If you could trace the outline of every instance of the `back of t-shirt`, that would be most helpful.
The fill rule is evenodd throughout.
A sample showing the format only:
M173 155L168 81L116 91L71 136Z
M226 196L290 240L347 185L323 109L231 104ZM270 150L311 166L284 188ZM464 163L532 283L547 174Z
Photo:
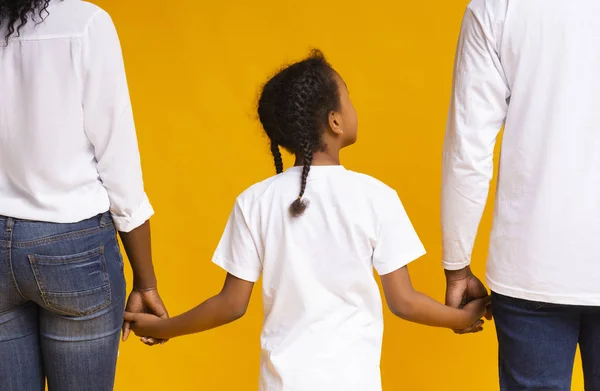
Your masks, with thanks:
M251 187L238 198L213 261L236 277L254 282L263 276L263 299L265 318L261 341L261 390L328 390L379 390L381 386L379 366L383 331L382 301L378 287L373 275L373 267L380 274L386 274L401 268L424 254L424 248L414 230L395 191L384 184L368 176L349 171L341 166L313 166L310 171L305 197L310 203L302 217L291 217L288 206L298 197L302 167L295 167Z

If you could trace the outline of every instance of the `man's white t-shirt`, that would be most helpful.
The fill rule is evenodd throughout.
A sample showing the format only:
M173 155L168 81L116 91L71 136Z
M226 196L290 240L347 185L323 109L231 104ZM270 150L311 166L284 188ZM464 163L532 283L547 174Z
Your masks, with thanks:
M295 218L290 216L288 208L299 192L302 167L295 167L251 187L238 197L213 261L236 277L253 282L263 276L263 301L265 317L261 340L262 349L260 391L372 391L381 390L380 361L383 330L382 302L379 289L373 274L374 267L381 276L397 270L423 255L425 251L395 191L384 184L368 176L347 170L341 166L313 166L310 171L305 196L310 203L304 215Z
M524 300L566 305L600 306L600 0L532 0L522 1L500 0L472 0L465 14L458 47L444 155L442 203L443 257L445 269L458 270L470 265L473 247L487 199L493 172L494 147L500 130L504 124L493 226L490 241L487 275L488 286L496 293Z

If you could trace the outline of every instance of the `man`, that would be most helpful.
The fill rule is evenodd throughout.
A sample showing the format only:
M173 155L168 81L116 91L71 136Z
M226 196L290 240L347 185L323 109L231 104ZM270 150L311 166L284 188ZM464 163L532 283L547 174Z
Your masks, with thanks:
M442 201L443 259L447 277L447 304L457 307L474 298L487 295L486 288L469 270L473 245L487 198L493 171L493 149L499 130L504 126L500 170L486 280L492 291L492 306L498 333L501 390L569 390L576 348L581 346L586 390L600 390L600 2L596 0L474 0L468 7L463 21L455 66L454 83L445 147ZM459 332L478 331L477 326Z

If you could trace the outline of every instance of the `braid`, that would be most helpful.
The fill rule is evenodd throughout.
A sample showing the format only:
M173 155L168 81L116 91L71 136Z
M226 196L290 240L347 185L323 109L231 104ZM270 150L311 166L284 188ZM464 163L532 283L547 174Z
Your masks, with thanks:
M271 151L274 158L276 170L279 175L283 170L283 164L279 146L296 155L297 161L302 161L303 165L299 195L289 208L290 216L297 217L304 213L310 202L304 198L306 190L308 177L313 161L313 153L320 151L325 151L326 147L323 142L322 136L328 122L328 116L330 112L340 110L340 99L338 86L335 77L335 72L327 62L321 52L314 50L307 59L288 66L276 74L265 84L258 103L258 112L260 121L271 142Z
M282 157L281 153L279 149L279 146L275 141L271 141L271 151L273 155L277 175L283 172L283 164Z
M303 169L301 179L301 185L300 192L298 197L290 206L290 213L293 217L297 217L302 215L308 206L309 201L303 198L305 193L307 183L307 179L311 168L313 157L313 152L309 142L306 140L302 143L303 163Z

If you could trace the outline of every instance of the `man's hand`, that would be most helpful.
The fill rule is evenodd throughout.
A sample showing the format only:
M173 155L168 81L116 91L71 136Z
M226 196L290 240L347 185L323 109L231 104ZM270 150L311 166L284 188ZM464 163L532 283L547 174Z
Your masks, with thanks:
M447 283L446 294L446 305L455 308L462 308L473 300L484 298L488 296L488 292L483 284L471 271L470 266L461 270L455 271L446 271L446 279ZM463 334L477 332L482 329L483 321L481 320L466 329L454 331L458 334ZM485 318L491 321L492 317L490 308L488 307Z
M134 289L129 296L126 307L126 312L134 314L140 313L154 315L162 319L169 319L168 313L162 300L156 288L141 290L139 291ZM127 340L131 331L131 323L126 320L123 325L123 341ZM167 342L154 339L155 338L142 338L143 342L150 346L160 343Z

